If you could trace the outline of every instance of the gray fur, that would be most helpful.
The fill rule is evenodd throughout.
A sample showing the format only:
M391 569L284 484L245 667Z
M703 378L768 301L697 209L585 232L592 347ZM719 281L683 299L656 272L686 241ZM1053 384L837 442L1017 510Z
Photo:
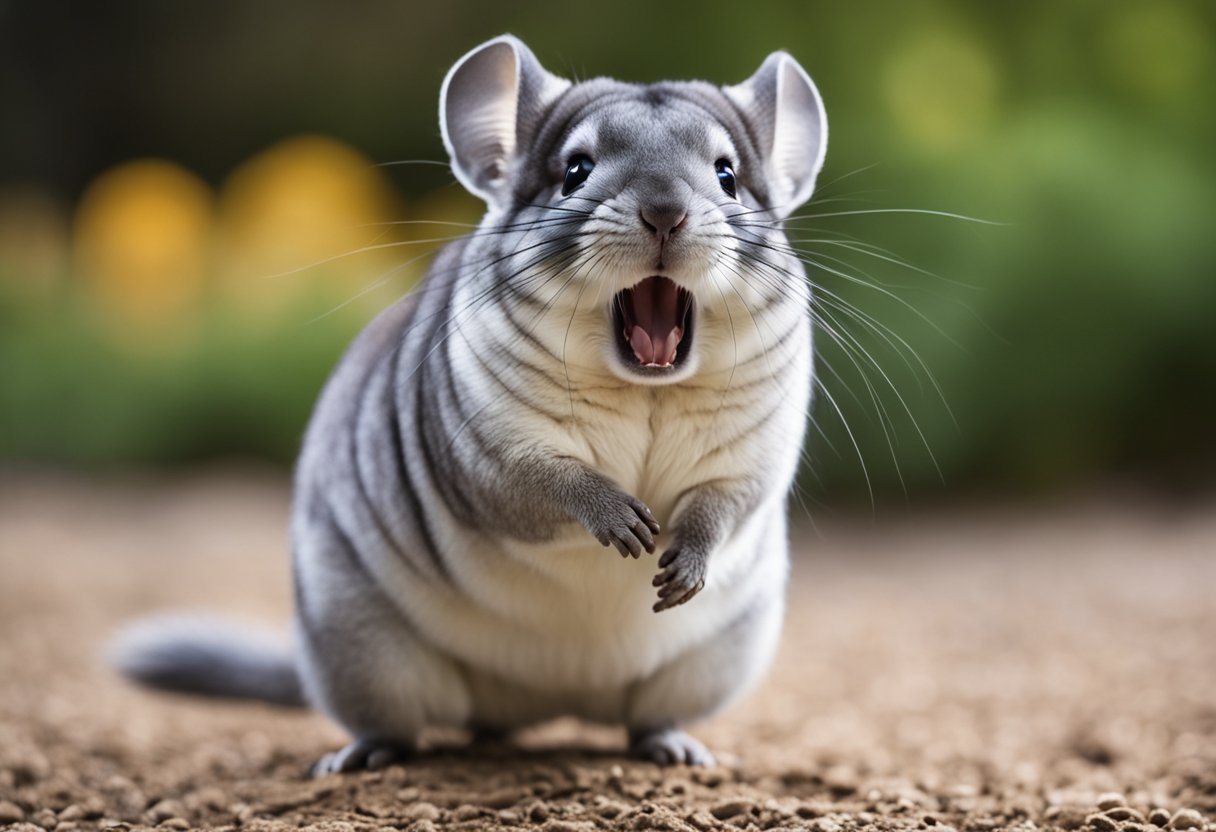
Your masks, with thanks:
M299 678L307 699L349 729L356 742L319 764L320 772L372 766L395 759L427 725L450 725L507 731L563 714L628 726L635 753L663 763L709 764L713 756L677 727L716 711L751 686L771 661L781 620L787 559L785 498L799 458L812 377L810 295L800 263L788 251L779 223L811 191L827 135L818 94L796 62L779 52L745 83L727 89L702 82L638 85L600 79L573 85L546 72L522 43L504 36L469 53L448 75L440 102L444 138L457 178L488 203L482 227L442 253L417 291L379 316L351 346L321 395L299 459L292 526ZM683 358L658 369L621 356L611 298L656 273L669 278L693 297ZM208 682L183 669L193 648L179 643L179 663L157 647L161 677L222 691L258 695L258 683ZM560 194L564 169L575 152L595 158L593 174L575 192ZM714 166L724 157L737 173L737 198L724 193ZM135 658L122 665L139 679L157 681ZM274 662L261 683L283 678ZM602 545L626 558L607 561ZM790 149L806 141L806 159Z
M305 702L296 670L293 652L281 639L204 617L173 616L149 619L127 628L110 645L108 658L113 666L132 679L158 689L226 698L255 699L293 707L305 706Z

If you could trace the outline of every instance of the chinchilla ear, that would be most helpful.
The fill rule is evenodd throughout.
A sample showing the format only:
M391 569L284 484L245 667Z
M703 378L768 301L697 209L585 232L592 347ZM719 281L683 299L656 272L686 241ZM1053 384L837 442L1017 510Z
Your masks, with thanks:
M766 153L773 209L784 218L809 198L813 191L816 178L823 164L827 146L827 121L822 99L813 81L795 59L785 52L775 52L768 57L752 77L740 84L722 89L739 106L761 138L761 152Z
M449 71L443 83L440 99L440 121L443 140L450 157L454 174L467 190L495 207L506 201L509 166L517 147L527 141L537 120L547 105L570 86L570 82L548 73L524 44L513 36L504 35L487 42L467 53Z

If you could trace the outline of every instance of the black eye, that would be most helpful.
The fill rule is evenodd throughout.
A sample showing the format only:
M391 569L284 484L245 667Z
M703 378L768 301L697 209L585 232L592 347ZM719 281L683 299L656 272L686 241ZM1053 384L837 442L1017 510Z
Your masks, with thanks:
M715 168L719 182L724 192L732 198L736 198L736 188L735 175L732 167L729 161L725 159L719 159L715 164Z
M567 196L576 188L585 182L595 165L591 159L583 154L576 154L570 158L566 171L562 191L562 196Z

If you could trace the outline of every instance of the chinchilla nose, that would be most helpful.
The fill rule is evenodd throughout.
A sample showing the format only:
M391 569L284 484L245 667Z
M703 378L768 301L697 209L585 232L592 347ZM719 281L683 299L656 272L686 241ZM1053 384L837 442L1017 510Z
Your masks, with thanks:
M680 229L686 220L687 214L685 207L680 204L669 202L643 204L640 210L640 217L643 225L653 234L661 239L665 239Z

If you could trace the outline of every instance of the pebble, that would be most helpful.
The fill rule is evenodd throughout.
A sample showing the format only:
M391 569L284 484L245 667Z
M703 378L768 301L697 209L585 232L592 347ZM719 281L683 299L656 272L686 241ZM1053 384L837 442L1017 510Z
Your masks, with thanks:
M1048 808L1043 817L1049 824L1069 830L1082 828L1086 821L1086 812L1079 807L1067 805L1058 805Z
M203 810L220 810L226 807L229 800L226 794L216 787L203 787L184 796L182 800L188 809L194 812L199 812Z
M544 824L542 828L542 832L596 832L597 826L591 822L581 821L567 821L556 819L551 819Z
M1166 810L1162 808L1154 808L1150 813L1148 821L1158 827L1166 827L1170 821L1170 813Z
M179 817L174 817L166 820L159 824L159 828L182 830L187 830L191 828L189 822L183 818Z
M734 800L716 805L710 809L710 813L716 818L720 820L726 820L735 816L749 812L751 805L750 801L742 800Z
M833 766L826 771L823 776L824 783L836 796L844 796L856 792L860 786L860 779L855 771L850 767L842 764Z
M357 803L355 808L358 813L381 820L397 814L397 808L391 805L370 801ZM282 811L278 811L282 804L277 804L270 810L271 814L280 815L290 809L303 804L296 804L285 807ZM267 811L265 806L259 811L263 812Z
M453 816L456 821L469 821L480 817L483 811L481 807L468 804L463 804L454 809Z
M46 829L53 829L57 826L59 819L53 811L47 808L39 810L29 818L32 822Z
M61 822L70 822L83 819L85 815L84 809L79 804L70 804L59 812L58 817Z
M1169 828L1177 830L1190 829L1202 829L1205 824L1203 816L1197 811L1193 809L1180 809L1172 817L1169 824Z
M600 795L596 799L596 805L593 811L605 820L612 820L622 815L630 809L629 805Z
M25 754L17 754L11 761L9 765L15 784L31 784L45 779L51 773L51 766L46 757L39 752L29 749Z
M16 823L24 820L24 813L22 809L14 803L5 800L0 802L0 824L12 823Z
M1101 810L1108 810L1126 806L1126 799L1123 794L1116 792L1106 792L1098 796L1097 801L1097 807Z
M1094 814L1086 817L1086 824L1102 832L1117 832L1120 824L1103 814Z
M1144 823L1144 817L1136 810L1126 806L1119 806L1105 810L1104 814L1114 820L1124 822L1130 822Z
M109 777L102 786L104 790L119 792L138 788L131 779L118 774L114 774Z
M149 809L147 814L155 825L170 819L180 817L185 813L185 809L180 801L169 799L165 799L158 802Z
M440 809L433 804L423 801L414 804L408 807L401 813L403 817L413 820L425 820L434 821L438 820L441 814Z

